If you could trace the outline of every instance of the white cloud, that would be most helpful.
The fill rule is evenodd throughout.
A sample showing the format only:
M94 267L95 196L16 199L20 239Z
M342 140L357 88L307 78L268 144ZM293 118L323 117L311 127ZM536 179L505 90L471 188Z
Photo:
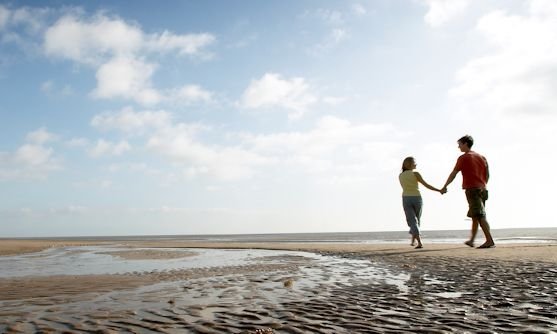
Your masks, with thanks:
M35 34L39 32L44 28L45 24L45 18L47 17L51 10L47 8L38 8L24 7L14 10L11 14L11 24L23 26L27 29L29 34Z
M213 43L216 39L212 34L206 33L194 34L176 35L165 30L163 33L149 36L146 42L146 48L150 50L163 53L177 50L176 51L182 55L192 55L199 54L204 48Z
M157 59L160 55L173 52L179 55L187 55L207 59L211 55L204 50L216 41L215 36L209 33L189 34L177 34L167 31L157 34L146 34L138 24L128 22L118 17L111 17L102 12L89 18L76 10L65 14L48 27L44 19L49 10L41 9L22 8L12 11L2 5L0 9L0 28L18 25L27 27L32 38L26 38L13 31L7 31L2 37L3 41L18 44L22 48L31 50L35 47L28 42L35 36L43 35L42 50L47 56L65 59L92 67L96 71L97 87L90 92L92 97L100 99L124 99L133 101L142 105L154 105L164 102L206 102L211 100L211 93L196 85L191 85L175 88L160 89L153 87L152 78L159 65ZM67 95L72 93L71 87L67 86L58 89L53 81L45 81L41 87L43 93Z
M173 52L183 55L194 55L199 54L217 39L212 34L206 33L177 35L168 31L158 34L145 34L139 26L130 24L119 18L111 18L101 14L88 19L71 14L61 18L52 26L48 28L45 34L45 52L50 55L66 58L82 63L93 64L101 62L114 56L127 56L136 55L142 51L162 53Z
M288 156L293 155L320 157L325 157L329 156L336 150L345 145L355 147L371 142L388 135L396 136L396 132L393 126L388 124L365 124L355 125L348 121L334 116L323 116L316 124L315 128L305 133L295 132L266 135L252 136L249 135L245 137L253 147L255 151L263 154L268 153L283 153Z
M137 133L142 134L151 129L158 129L168 127L171 125L171 114L165 111L151 111L135 112L132 107L127 107L116 113L107 112L94 116L91 121L91 125L96 128L103 130L118 130L127 133Z
M347 33L346 30L338 28L331 30L331 32L330 37L334 44L340 43L342 41L347 37Z
M356 3L357 4L353 4L351 7L353 13L358 16L362 16L367 14L367 10L362 4Z
M141 48L143 41L143 33L138 27L130 25L119 19L113 19L100 15L88 21L73 15L66 15L58 20L57 22L46 30L44 37L44 47L45 51L48 55L60 57L72 60L80 63L93 64L97 64L101 63L107 59L117 55L131 55Z
M471 0L424 0L425 4L429 7L428 11L425 16L424 19L426 23L433 27L438 27L446 23L455 17L463 13L467 8Z
M114 156L118 156L123 154L131 149L131 147L127 141L123 140L117 143L110 142L103 139L99 139L93 148L88 153L93 157L100 157L108 155Z
M323 102L330 105L339 105L345 102L347 99L346 97L332 96L327 96L322 98Z
M196 127L184 124L178 124L172 128L168 128L155 134L148 140L147 147L151 150L168 157L177 163L184 164L184 176L191 177L208 176L223 180L235 180L245 178L253 175L254 171L253 166L260 165L266 163L265 159L253 153L238 147L222 147L214 145L212 146L206 145L195 139Z
M50 141L58 139L56 135L47 131L44 127L41 128L27 134L26 139L29 142L36 144L41 145Z
M183 175L188 178L207 177L223 180L238 180L257 176L268 177L276 172L276 167L284 173L296 173L325 182L334 178L336 184L360 180L369 179L369 170L390 170L398 168L400 145L397 141L404 136L389 124L354 124L346 120L331 116L327 116L320 119L313 128L305 132L288 132L263 135L253 135L248 133L224 134L226 138L239 138L237 146L208 145L197 139L198 127L182 123L156 131L149 138L146 145L149 150L168 158L175 164L183 167Z
M11 13L9 9L2 5L0 5L0 30L2 30L8 23Z
M554 93L557 89L557 50L554 46L557 42L557 6L552 1L530 1L528 15L512 15L502 11L491 12L480 19L476 27L479 34L486 39L492 48L491 53L471 60L457 73L457 85L449 93L464 109L488 112L494 115L529 114L554 114L557 109L557 97Z
M148 105L156 104L163 99L159 92L151 88L151 84L150 79L156 67L155 65L146 63L135 58L123 57L116 57L99 67L96 76L98 84L97 88L93 91L92 96L99 98L112 98L116 97L132 99L141 104Z
M253 109L280 107L291 111L288 117L295 118L301 116L309 107L317 101L317 98L310 92L310 88L304 78L297 77L290 79L283 79L280 74L272 73L266 73L260 80L252 80L249 86L244 92L241 101L241 105L246 108Z
M125 133L148 135L146 146L150 151L167 157L175 164L182 166L183 174L189 178L204 176L213 177L223 180L230 180L244 178L252 175L254 166L263 162L260 157L239 147L227 147L215 145L207 145L196 139L198 132L209 129L201 124L172 123L172 118L170 113L163 111L152 111L136 112L131 108L127 107L116 113L109 112L97 115L91 120L91 125L101 130L116 130ZM127 143L119 145L122 150L118 151L117 146L104 140L99 140L94 148L89 152L94 157L126 151Z
M45 24L45 20L51 10L47 8L40 8L24 7L16 9L11 9L0 4L0 30L7 28L9 26L17 26L24 29L26 34L31 35L38 33L40 30L44 29Z
M51 14L52 10L48 8L39 8L25 7L13 9L0 4L0 43L11 44L15 45L18 49L22 50L25 55L32 55L33 57L41 54L41 48L37 38L45 28L47 24L47 20Z
M54 155L54 150L50 147L45 147L44 144L57 138L55 134L49 133L44 127L33 132L28 133L26 137L26 143L17 148L15 152L11 153L7 152L0 152L0 180L29 179L45 178L49 172L60 169L60 164Z
M530 0L530 11L532 15L549 18L553 17L557 12L557 2L550 0Z
M146 63L136 58L121 57L117 57L100 66L96 74L98 86L92 93L92 96L99 98L121 98L130 99L140 104L149 106L158 104L164 101L175 103L184 103L189 104L212 101L212 93L197 85L187 85L177 88L162 91L152 88L151 78L157 66L153 64Z
M159 64L154 60L147 60L161 53L175 52L181 55L188 55L208 58L205 49L216 40L214 36L208 33L177 35L167 31L160 34L146 34L138 25L130 24L119 18L112 18L102 14L89 18L74 14L69 14L64 16L47 29L44 35L44 52L49 56L67 59L96 68L97 87L92 92L92 97L104 99L122 98L132 100L143 105L154 105L168 100L172 101L176 98L192 98L191 93L198 93L193 99L204 99L206 92L200 89L196 92L190 92L193 86L186 86L190 95L173 96L172 93L182 92L184 88L166 89L171 93L164 93L164 90L154 88L151 79Z
M14 159L16 163L28 166L38 166L47 164L50 159L51 159L53 150L50 148L46 148L40 145L29 144L25 144L19 148L15 153Z
M69 140L65 143L65 144L70 147L86 147L88 144L89 146L89 140L88 140L85 138L73 138Z
M360 180L370 178L369 170L390 170L399 163L399 153L401 146L398 142L404 134L398 132L391 124L353 124L346 120L331 116L325 116L318 121L313 129L303 132L290 132L261 135L244 134L243 139L247 148L278 166L284 166L280 170L294 172L309 176L321 182L335 178L339 182L348 182L348 180Z
M172 90L168 95L168 98L173 101L180 102L188 104L199 102L208 102L212 101L213 94L210 92L197 85L187 85L180 88Z

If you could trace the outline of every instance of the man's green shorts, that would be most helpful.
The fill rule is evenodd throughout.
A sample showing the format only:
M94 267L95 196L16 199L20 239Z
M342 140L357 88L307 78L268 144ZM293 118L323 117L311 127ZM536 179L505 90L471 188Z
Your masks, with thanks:
M469 210L467 216L473 218L477 217L480 218L486 216L485 206L485 202L488 198L488 193L487 189L483 188L473 188L471 189L466 189L465 192L466 196L469 206Z

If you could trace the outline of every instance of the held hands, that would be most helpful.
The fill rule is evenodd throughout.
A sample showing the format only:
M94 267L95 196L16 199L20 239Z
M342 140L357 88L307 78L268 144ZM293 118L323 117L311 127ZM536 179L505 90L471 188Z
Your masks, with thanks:
M433 190L440 193L441 194L445 194L447 190L444 188L432 188L432 190Z

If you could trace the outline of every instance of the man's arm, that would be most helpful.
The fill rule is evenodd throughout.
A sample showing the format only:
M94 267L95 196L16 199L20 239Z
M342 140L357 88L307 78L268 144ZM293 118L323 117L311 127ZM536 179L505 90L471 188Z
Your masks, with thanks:
M488 182L490 177L489 166L487 160L486 161L484 157L485 162L486 166L486 182Z
M451 183L452 183L459 171L459 170L455 168L448 177L446 182L445 183L445 184L441 190L442 193L445 193L447 190L447 186Z

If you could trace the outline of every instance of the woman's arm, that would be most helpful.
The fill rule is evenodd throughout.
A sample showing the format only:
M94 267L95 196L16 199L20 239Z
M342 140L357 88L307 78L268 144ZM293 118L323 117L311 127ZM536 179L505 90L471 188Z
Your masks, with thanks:
M430 185L425 181L419 173L420 172L414 172L414 174L416 177L419 183L423 184L425 187L429 189L434 191L441 192L441 190Z

